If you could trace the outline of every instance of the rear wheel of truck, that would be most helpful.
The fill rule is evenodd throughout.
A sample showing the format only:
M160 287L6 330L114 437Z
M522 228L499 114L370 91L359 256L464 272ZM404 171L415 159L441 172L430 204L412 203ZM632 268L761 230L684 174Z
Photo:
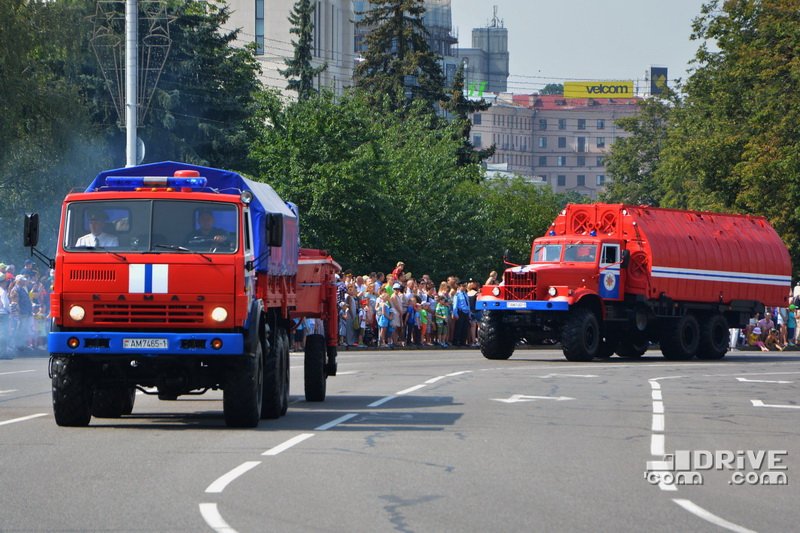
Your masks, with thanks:
M320 402L325 400L326 392L326 375L325 370L326 340L323 335L315 334L306 337L304 357L304 369L305 399L309 402Z
M700 329L699 324L695 316L691 314L687 314L679 318L671 320L662 329L660 341L661 349L663 355L666 359L675 360L687 360L693 358L697 353L700 340Z
M640 358L646 351L649 345L649 343L647 339L639 337L634 334L623 340L617 345L616 352L619 357L626 358Z
M53 356L51 369L52 381L52 397L55 422L60 426L69 426L76 427L89 425L91 417L91 406L92 392L88 385L84 370L81 366L80 362L65 356Z
M723 358L728 350L730 339L730 335L727 321L722 314L713 314L705 320L700 328L700 345L697 352L698 359L711 360L715 360Z
M616 333L612 335L606 335L602 340L598 348L598 352L596 357L606 359L612 357L619 343L618 335Z
M291 341L287 331L283 329L283 337L282 335L283 344L281 352L283 365L282 366L283 386L282 391L281 410L280 415L282 416L287 413L290 399L290 352Z
M268 419L276 419L281 416L284 406L284 398L286 386L286 376L288 362L283 352L288 353L288 343L285 328L276 327L271 330L269 349L267 353L264 371L263 392L264 397L261 412L261 418Z
M596 315L590 309L578 307L572 312L562 328L562 350L567 360L574 361L589 361L597 356L601 341L599 324Z
M264 357L261 342L257 342L255 354L244 357L242 361L237 362L228 372L223 391L223 406L225 422L228 427L257 427L260 418L262 403L262 393Z
M517 339L514 329L502 323L502 314L497 312L485 312L481 320L478 331L478 338L482 355L486 358L492 360L504 360L510 358L514 351Z
M123 387L125 388L99 388L94 390L92 401L91 412L92 416L99 418L118 418L125 414L131 414L133 407L133 400L130 395L135 394L135 388Z

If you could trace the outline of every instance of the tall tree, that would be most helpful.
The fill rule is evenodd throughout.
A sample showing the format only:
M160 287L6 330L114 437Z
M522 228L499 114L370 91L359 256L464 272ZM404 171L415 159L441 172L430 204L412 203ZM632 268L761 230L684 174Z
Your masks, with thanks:
M457 164L461 167L482 162L494 155L496 148L494 144L487 148L476 150L470 138L472 124L469 114L486 110L492 105L483 99L477 100L469 100L464 95L464 68L462 63L458 68L455 74L453 84L449 92L447 100L442 103L442 108L454 115L453 120L455 128L462 142L457 152Z
M423 23L425 8L422 0L370 0L370 9L362 13L364 17L360 23L372 29L366 37L367 47L363 61L356 66L355 73L356 85L370 95L373 102L388 100L390 108L394 110L406 110L411 99L420 99L426 102L431 110L443 97L444 78L439 63L439 58L430 50L426 37L428 33Z
M547 83L544 87L540 92L541 95L564 95L564 88L563 84L553 83Z
M312 5L310 0L298 0L288 18L292 26L289 32L298 36L298 41L292 41L294 52L293 58L284 60L287 68L278 72L288 80L287 89L297 91L299 100L305 100L317 92L313 86L313 79L327 69L327 62L317 67L312 67L312 46L314 26L312 18L316 5Z

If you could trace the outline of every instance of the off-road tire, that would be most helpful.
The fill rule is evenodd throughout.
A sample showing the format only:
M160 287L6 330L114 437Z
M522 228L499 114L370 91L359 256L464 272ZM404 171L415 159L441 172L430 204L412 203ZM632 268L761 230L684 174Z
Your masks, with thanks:
M485 312L482 317L478 331L478 338L482 355L486 358L492 360L502 360L509 359L513 353L517 339L516 335L512 328L502 323L502 316L500 312Z
M724 357L729 348L730 335L727 321L722 314L717 313L704 320L700 328L700 342L697 354L698 359L709 360L717 360Z
M686 360L691 359L697 354L700 341L700 327L696 317L691 314L687 314L679 318L668 321L662 329L660 343L662 353L665 358L671 360Z
M270 343L265 360L263 386L263 401L261 411L261 419L277 419L282 415L285 384L284 371L284 359L283 352L285 348L284 339L286 335L285 330L280 327L274 327L270 333Z
M92 416L99 418L120 418L123 414L130 414L130 410L126 413L125 412L128 405L132 411L132 403L130 399L130 390L127 388L96 388L93 393L91 411Z
M53 356L52 367L52 398L55 422L60 426L83 427L89 424L91 417L91 404L92 394L85 373L80 362L65 356Z
M616 353L619 357L626 358L639 358L646 352L649 345L648 340L637 337L634 333L630 336L625 338L617 345Z
M259 423L262 405L262 387L264 375L263 371L264 359L261 342L256 342L256 354L245 356L228 370L223 391L223 406L225 422L228 427L239 427L243 428L256 427Z
M136 387L129 387L127 390L127 394L124 402L122 414L124 415L128 415L132 414L135 403L136 393L137 390Z
M304 375L305 397L306 401L311 402L320 402L325 400L326 394L326 375L325 368L326 346L326 340L323 335L315 334L307 336L305 341L304 364Z
M562 350L567 360L572 361L590 361L598 355L601 339L599 323L595 314L590 309L579 307L572 311L562 329L562 336L561 340Z

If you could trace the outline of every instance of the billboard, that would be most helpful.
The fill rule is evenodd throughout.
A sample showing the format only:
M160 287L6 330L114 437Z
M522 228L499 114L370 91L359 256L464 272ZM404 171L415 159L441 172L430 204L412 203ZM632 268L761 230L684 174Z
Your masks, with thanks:
M568 81L564 83L564 98L632 98L635 96L634 91L633 81Z
M662 95L667 87L668 75L668 69L665 67L650 67L650 95Z

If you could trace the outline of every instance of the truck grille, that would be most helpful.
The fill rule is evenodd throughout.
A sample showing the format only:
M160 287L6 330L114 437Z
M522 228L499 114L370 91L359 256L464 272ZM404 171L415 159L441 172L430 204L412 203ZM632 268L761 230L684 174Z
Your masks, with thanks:
M69 272L69 277L70 281L79 281L98 282L103 281L108 282L112 282L116 280L116 271L112 269L71 269Z
M94 319L97 324L203 324L203 305L150 304L135 304L117 303L101 304L94 304Z
M536 272L512 272L508 271L504 273L505 300L531 300L535 299Z

